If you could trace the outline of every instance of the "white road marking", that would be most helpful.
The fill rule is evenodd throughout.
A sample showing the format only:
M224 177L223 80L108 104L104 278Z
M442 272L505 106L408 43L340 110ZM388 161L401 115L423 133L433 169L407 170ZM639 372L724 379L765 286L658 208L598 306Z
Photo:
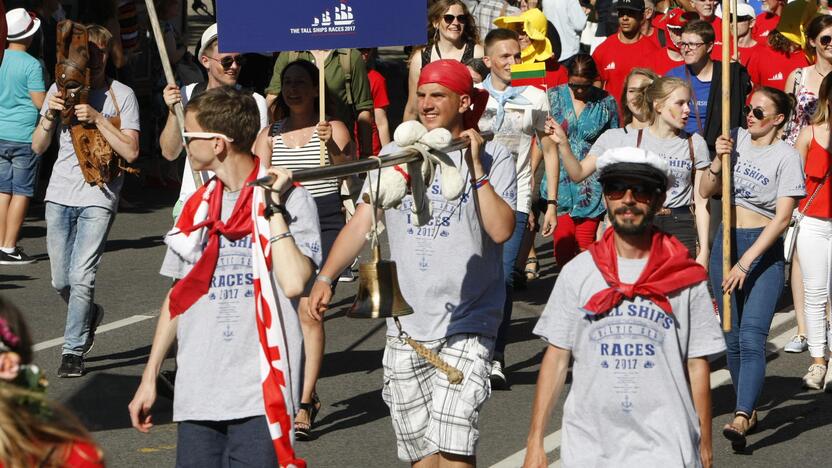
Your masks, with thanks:
M794 327L769 340L767 347L767 354L771 354L784 347L797 332L797 328ZM525 448L490 466L490 468L517 468L522 466L525 456ZM560 447L561 437L561 431L560 429L544 437L544 449L548 455ZM726 369L719 369L711 373L711 388L714 389L730 382L730 372ZM794 319L793 309L776 315L772 322L770 329L774 330L786 323ZM556 460L549 468L560 467L560 460Z
M149 319L156 317L152 315L134 315L123 319L119 320L103 325L99 326L96 332L97 335L106 332L127 326ZM35 352L50 348L63 345L64 341L63 336L38 343L32 347Z

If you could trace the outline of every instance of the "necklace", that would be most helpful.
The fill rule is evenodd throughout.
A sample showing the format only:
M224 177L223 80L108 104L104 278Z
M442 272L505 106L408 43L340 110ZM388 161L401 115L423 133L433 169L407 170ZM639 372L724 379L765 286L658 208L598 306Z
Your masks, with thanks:
M816 73L822 78L825 78L829 73L828 71L826 74L822 74L817 68L817 64L816 64L812 67Z

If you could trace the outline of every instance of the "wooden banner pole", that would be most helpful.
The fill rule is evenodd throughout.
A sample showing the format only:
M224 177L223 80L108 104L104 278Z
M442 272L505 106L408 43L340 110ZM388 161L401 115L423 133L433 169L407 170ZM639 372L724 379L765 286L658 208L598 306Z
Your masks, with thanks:
M162 31L158 19L153 0L145 0L148 15L166 78L167 84L176 84L173 71L165 45ZM187 143L184 137L184 110L181 101L174 106L174 111L179 128L183 146L186 153L186 157L189 157ZM192 175L196 187L200 187L203 183L199 171L192 171Z
M325 50L313 50L311 53L315 59L319 74L319 121L325 120L325 95L326 91L325 84L325 64L329 51ZM324 140L320 139L320 166L326 166L326 148Z
M722 222L723 226L722 249L722 268L723 278L727 278L731 270L732 265L731 260L732 221L731 203L732 195L731 190L732 172L731 157L730 153L722 155ZM730 138L730 72L731 66L729 49L731 42L729 23L723 13L722 30L722 54L721 77L722 119L721 123L722 137ZM724 292L722 296L723 312L723 330L728 333L731 329L731 294ZM729 0L722 0L722 12L729 11Z

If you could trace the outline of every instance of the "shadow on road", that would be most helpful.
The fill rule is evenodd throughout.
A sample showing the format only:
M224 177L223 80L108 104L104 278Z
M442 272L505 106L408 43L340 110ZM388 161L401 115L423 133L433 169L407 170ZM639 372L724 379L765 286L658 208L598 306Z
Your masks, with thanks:
M17 289L24 288L25 285L16 284L16 282L22 282L36 280L37 278L25 275L10 275L0 274L0 290L9 289Z
M336 402L330 406L336 409L317 422L319 428L315 430L316 438L329 433L345 429L353 429L359 426L384 418L388 417L388 409L381 397L381 388ZM380 361L380 357L375 362Z
M65 405L77 415L91 432L127 428L131 427L127 406L132 398L140 382L140 376L130 376L105 373L92 373L84 378L84 385L65 401ZM153 406L153 421L156 426L171 422L172 414L172 401L160 397Z
M126 249L136 250L153 248L164 244L162 236L155 235L153 236L147 236L136 239L127 239L107 240L105 248L105 252L111 252Z

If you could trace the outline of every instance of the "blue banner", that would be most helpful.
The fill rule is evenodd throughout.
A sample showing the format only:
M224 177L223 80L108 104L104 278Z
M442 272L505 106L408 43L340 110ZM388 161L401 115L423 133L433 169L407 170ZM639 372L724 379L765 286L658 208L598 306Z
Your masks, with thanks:
M223 52L271 52L275 51L374 47L425 44L427 31L426 2L421 0L217 0L219 50Z

